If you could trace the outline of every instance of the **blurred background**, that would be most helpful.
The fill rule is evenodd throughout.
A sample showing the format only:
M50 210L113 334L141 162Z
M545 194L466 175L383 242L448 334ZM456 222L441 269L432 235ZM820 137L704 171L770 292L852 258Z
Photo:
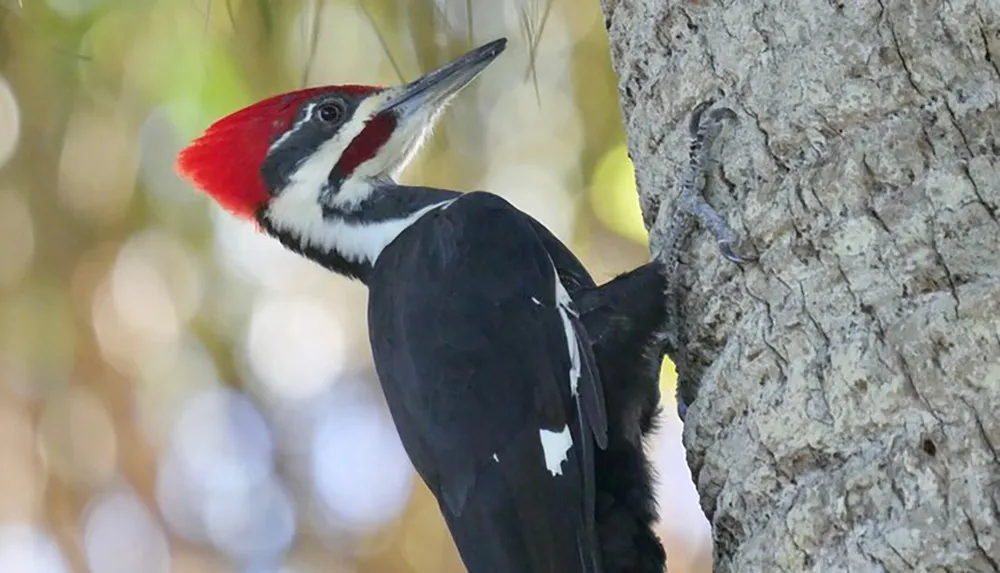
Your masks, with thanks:
M172 166L178 149L219 116L274 93L324 83L396 83L413 78L476 45L503 35L511 38L508 50L453 104L433 139L404 178L409 182L498 192L543 222L576 251L600 282L647 260L647 250L598 0L0 0L0 573L378 573L463 571L432 498L415 476L387 414L370 365L363 287L328 274L223 212L176 176ZM675 411L672 368L666 364L663 379L665 421L651 449L659 470L663 536L673 573L710 571L710 537L685 463Z

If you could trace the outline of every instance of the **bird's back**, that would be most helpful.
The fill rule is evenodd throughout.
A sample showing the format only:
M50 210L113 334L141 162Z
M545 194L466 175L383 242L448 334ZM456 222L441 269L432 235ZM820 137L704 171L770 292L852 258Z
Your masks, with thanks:
M383 251L370 279L369 326L376 368L406 451L437 500L469 573L601 573L594 523L594 437L577 399L592 394L596 364L575 365L567 344L575 334L558 308L555 269L540 241L521 213L497 196L475 192L415 223Z

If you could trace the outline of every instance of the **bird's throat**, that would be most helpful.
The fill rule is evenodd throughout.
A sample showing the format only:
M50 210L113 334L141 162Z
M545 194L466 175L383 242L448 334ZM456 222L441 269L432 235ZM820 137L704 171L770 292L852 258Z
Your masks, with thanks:
M275 198L259 218L261 226L288 248L336 273L365 282L380 253L401 233L425 214L446 204L461 195L455 191L423 187L413 187L387 183L375 186L366 198L349 206L326 201L320 202L283 194Z

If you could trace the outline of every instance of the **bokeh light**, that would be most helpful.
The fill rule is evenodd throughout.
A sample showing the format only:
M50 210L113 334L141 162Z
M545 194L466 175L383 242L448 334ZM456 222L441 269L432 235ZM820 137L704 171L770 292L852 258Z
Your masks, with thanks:
M405 506L412 489L414 472L386 410L364 395L347 389L336 393L327 402L312 435L311 464L318 499L329 509L331 517L339 526L356 529L372 529L396 519Z
M20 194L10 190L0 190L0 244L5 245L0 252L0 287L14 285L23 278L34 258L36 243L34 223L28 204Z
M41 450L53 474L69 483L97 487L112 477L116 469L118 450L117 438L111 418L106 406L94 393L81 386L73 386L62 392L51 394L45 402L38 420L38 434Z
M47 0L47 4L55 11L64 16L72 18L81 16L98 7L105 0Z
M132 335L142 340L142 344L162 346L176 339L180 332L180 318L177 307L166 282L166 277L156 267L151 259L152 249L142 248L133 237L121 250L109 277L109 290L115 312L124 320L124 327Z
M29 522L40 516L43 508L44 494L48 481L48 470L43 456L38 454L32 421L27 414L19 410L9 397L3 396L7 399L0 403L0 468L5 468L0 474L0 489L5 495L0 496L0 524L10 522Z
M293 542L296 531L296 513L290 497L280 483L273 479L268 479L256 484L250 491L238 493L219 491L206 500L204 518L209 538L215 546L237 561L248 564L273 562L279 559Z
M603 224L642 246L648 242L648 236L643 221L637 194L633 167L625 143L607 151L599 160L594 171L589 197L595 215Z
M207 198L191 189L180 177L174 168L177 153L182 149L183 143L178 135L176 126L172 122L167 109L159 107L150 111L138 130L140 151L139 164L139 176L145 188L155 199L158 216L165 218L169 213L162 212L173 204L188 207L200 200L207 205ZM176 223L183 224L183 220Z
M184 408L195 395L220 384L219 374L214 359L200 339L187 332L176 345L162 351L148 355L138 366L133 402L136 421L147 439L158 445L168 444L174 425Z
M564 241L571 241L576 219L576 210L572 193L563 185L559 178L543 167L522 164L514 166L501 164L496 166L488 172L481 187L501 193L515 206L530 213L547 227L559 238Z
M98 224L107 224L125 215L132 197L138 168L138 147L136 137L126 118L118 114L81 111L73 115L68 126L60 160L58 188L62 205L81 219Z
M343 367L345 358L342 326L335 312L320 300L303 297L282 297L270 296L255 304L248 330L245 353L254 373L268 395L280 399L305 399L317 394L337 377Z
M235 560L248 563L277 557L291 544L295 531L295 509L291 499L274 474L274 448L270 431L263 417L251 400L241 393L221 386L208 388L193 395L184 406L177 420L170 445L160 459L156 491L157 502L166 521L176 534L195 542L212 545Z
M382 65L385 61L385 54L381 47L378 33L372 21L368 19L361 4L352 2L321 2L316 5L305 3L290 24L286 54L286 64L289 69L298 70L314 85L342 83L349 77L351 83L379 85L391 80L391 70L383 71ZM336 29L338 33L318 35L312 42L313 29ZM343 57L348 53L364 53L368 57L362 58Z
M209 388L195 395L188 401L176 422L171 446L174 454L179 456L186 472L199 488L213 492L232 491L247 493L256 485L269 478L273 465L273 450L270 434L265 421L254 404L245 395L222 386Z
M17 147L20 137L20 129L21 119L19 106L11 86L1 74L0 77L0 167L2 167L13 154Z
M0 571L7 571L21 573L70 573L70 569L66 560L59 547L51 537L43 531L26 524L0 524Z
M169 573L171 569L170 553L166 534L140 499L128 490L110 492L94 500L85 512L82 526L84 549L88 566L93 573Z

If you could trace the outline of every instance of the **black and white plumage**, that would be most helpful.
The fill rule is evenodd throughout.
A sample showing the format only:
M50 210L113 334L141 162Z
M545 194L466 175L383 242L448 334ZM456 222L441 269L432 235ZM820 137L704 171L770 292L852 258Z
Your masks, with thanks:
M650 468L642 447L657 413L662 342L664 273L658 263L648 264L598 287L577 258L541 224L496 195L398 185L394 179L417 149L445 104L504 49L502 40L482 47L398 89L332 85L274 97L220 120L182 154L181 170L235 214L252 217L260 227L292 250L341 275L362 281L369 287L369 327L375 367L405 450L436 498L469 573L663 573L666 558L653 530L656 515ZM258 176L250 178L241 166L257 161ZM250 148L247 158L232 150Z
M660 413L659 377L666 348L665 331L667 307L663 294L667 284L662 264L654 261L622 274L598 287L576 256L541 224L529 218L546 247L573 299L584 327L590 337L605 393L608 422L608 446L595 452L596 518L604 568L609 573L664 573L666 565L666 553L654 530L659 518L655 497L653 467L644 449L646 438L655 431Z
M369 330L378 373L411 460L437 498L468 569L477 572L601 572L594 518L594 448L607 445L604 398L589 342L546 249L522 214L501 198L487 193L470 193L426 214L403 232L381 254L370 275Z
M537 240L574 302L579 322L589 337L603 387L607 425L607 448L593 448L593 517L603 569L606 573L663 573L666 555L653 529L657 520L651 464L643 449L643 440L654 429L659 401L659 369L664 355L660 333L664 321L663 276L659 263L649 263L598 286L574 254L541 224L498 198L491 199L491 210L503 210L506 219L519 218L518 230L530 229L529 241ZM529 328L538 325L535 314L555 308L555 277L540 276L548 282L537 296L524 281L527 275L509 261L520 263L525 259L497 249L506 245L511 231L491 218L485 227L478 218L465 221L477 234L466 233L462 243L450 235L435 235L452 228L429 224L441 215L471 215L473 209L452 210L458 199L492 195L480 193L464 195L441 189L393 185L377 188L362 205L364 213L386 213L365 221L357 236L374 237L372 250L383 244L374 265L364 258L346 257L341 251L312 247L299 235L274 228L269 216L260 220L281 242L330 269L362 279L370 288L370 313L394 315L379 302L385 296L406 292L406 285L430 298L421 303L407 298L410 308L426 314L435 301L447 309L460 300L473 315L491 307L481 298L470 298L442 277L432 284L412 268L424 268L424 257L436 255L424 243L463 246L466 257L475 253L481 266L453 270L452 280L459 276L475 276L476 282L464 281L464 289L505 279L510 287L524 288L520 302L530 301L527 322L513 313L496 317ZM401 392L388 386L395 377L386 371L398 368L398 349L377 325L382 319L369 315L369 329L377 371L401 437L419 433L410 418L436 418L442 407L426 401L415 411L401 411L392 406ZM424 344L425 356L435 356L444 365L452 362L443 351L460 354L469 350L464 346L428 348L432 341L422 339L446 325L458 324L476 330L470 320L449 315L409 321L414 339ZM468 414L470 427L479 423L482 411L507 411L510 394L501 399L449 393L453 380L441 386L424 386L446 399L460 396L460 409ZM523 522L511 516L496 516L495 530L472 533L465 523L451 519L446 501L441 508L460 550L470 546L479 552L483 538L497 534L501 527L525 528ZM442 328L446 335L481 343L480 351L494 350L496 371L522 360L497 339L497 329L480 329L478 335ZM505 503L510 493L482 485L468 503L475 507L490 501ZM351 229L362 224L351 214L328 209L324 216L330 225ZM555 341L564 344L534 354L551 360L569 352L562 329ZM503 455L504 466L484 468L520 473L523 455ZM397 233L397 221L419 211L423 216ZM454 386L465 390L479 379L472 370ZM439 500L446 499L422 470L421 475ZM406 449L418 470L418 454ZM537 512L551 511L552 506L539 503ZM384 355L393 366L378 368ZM502 454L493 449L489 453L499 463ZM536 522L538 517L525 514L521 518ZM506 264L486 264L495 259L506 260ZM392 275L409 278L404 281L387 279ZM466 563L471 573L481 571Z
M445 410L431 399L415 410L401 411L392 405L402 393L390 385L400 357L397 339L420 341L425 357L434 357L443 367L452 365L451 354L473 356L468 347L460 345L432 347L433 340L424 340L445 325L461 324L465 329L441 329L447 336L480 343L479 352L493 351L495 359L483 372L500 371L519 364L520 354L506 344L497 325L492 328L479 328L473 318L492 306L478 285L502 285L522 289L521 304L531 301L525 318L511 312L495 316L496 320L530 329L539 324L535 315L554 308L556 278L539 275L548 282L537 295L526 280L539 274L524 273L519 266L525 259L508 244L513 226L543 249L546 265L553 267L570 297L582 328L589 338L606 402L607 448L593 447L593 521L605 573L663 573L666 555L653 529L658 519L651 464L643 448L643 440L653 431L659 410L659 371L664 352L660 331L664 322L663 273L659 263L649 263L598 286L574 254L539 222L496 197L483 193L465 195L441 189L393 185L377 188L363 204L364 213L386 213L383 218L373 215L359 235L379 237L372 242L387 245L379 254L374 265L325 249L302 250L301 236L272 229L278 240L332 270L348 269L369 286L369 331L378 374L401 436L420 434L409 421ZM424 383L420 387L449 400L455 397L471 428L481 421L481 411L506 413L511 393L500 399L474 394L455 394ZM495 530L472 533L467 524L450 518L446 501L441 508L461 552L465 546L480 552L481 540L508 526L515 531L526 526L512 516L495 516ZM421 272L445 244L473 259L467 267L451 269L451 276L430 279ZM408 320L412 331L393 337L377 326L396 313L408 317L407 308L424 315L437 304L450 314ZM509 499L509 492L482 486L470 502L474 506ZM483 208L472 209L462 202L474 197L478 203L491 196L489 212L504 212L505 226L490 216L488 225L481 225ZM541 348L533 355L550 361L570 352L560 329L556 347ZM466 377L441 383L444 388L476 389L481 378L471 368ZM504 465L483 469L522 473L523 455L503 456ZM325 216L330 225L359 224L351 215L328 209ZM399 229L395 222L419 211L423 215L390 239L381 236ZM382 298L408 292L407 286L425 299L391 299L394 310L387 310ZM452 234L458 215L466 215L461 238ZM422 470L421 476L440 500L446 499ZM455 304L467 305L465 318L449 313ZM406 448L418 471L420 455ZM450 214L449 225L431 224ZM498 463L502 454L492 449L488 453ZM537 512L551 511L553 507L540 503ZM392 365L379 368L381 355ZM494 383L483 380L484 391ZM456 281L462 275L476 280ZM559 431L547 436L555 442ZM408 280L387 280L394 275ZM480 572L467 563L470 573ZM538 516L524 516L534 523ZM266 216L261 223L272 225Z

